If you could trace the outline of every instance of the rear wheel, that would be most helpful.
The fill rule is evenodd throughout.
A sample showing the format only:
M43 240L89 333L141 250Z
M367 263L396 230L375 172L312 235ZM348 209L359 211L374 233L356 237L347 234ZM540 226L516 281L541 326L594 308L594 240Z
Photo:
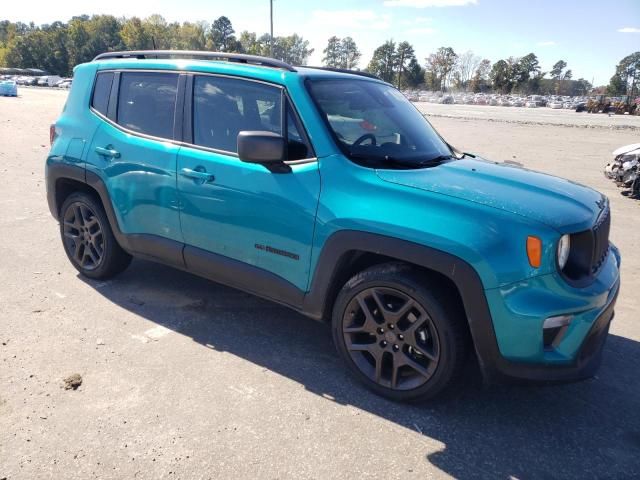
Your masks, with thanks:
M462 309L455 302L451 294L421 275L408 265L394 263L376 266L362 272L352 278L339 293L333 312L332 327L334 340L339 353L353 374L370 389L393 400L425 400L438 394L460 373L467 353L467 330Z
M82 192L77 192L72 194L66 199L61 208L60 221L60 231L65 251L72 264L79 272L88 277L96 279L104 279L112 277L127 268L131 260L131 256L122 249L116 241L105 213L99 202L89 194Z

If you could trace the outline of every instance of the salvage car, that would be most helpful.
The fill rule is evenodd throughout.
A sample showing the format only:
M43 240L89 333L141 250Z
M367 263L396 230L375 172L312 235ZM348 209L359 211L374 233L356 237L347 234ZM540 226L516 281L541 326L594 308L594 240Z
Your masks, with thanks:
M464 153L447 143L407 98L392 86L365 72L294 66L269 58L229 53L162 51L107 52L75 68L74 81L62 114L50 129L51 149L46 159L47 199L52 216L59 222L60 243L72 266L85 278L108 279L127 269L133 256L160 262L272 300L330 326L338 354L353 376L374 392L394 400L422 400L433 397L460 378L471 354L476 357L487 382L509 378L563 382L591 377L599 366L619 288L620 252L609 240L611 213L606 196L574 182Z

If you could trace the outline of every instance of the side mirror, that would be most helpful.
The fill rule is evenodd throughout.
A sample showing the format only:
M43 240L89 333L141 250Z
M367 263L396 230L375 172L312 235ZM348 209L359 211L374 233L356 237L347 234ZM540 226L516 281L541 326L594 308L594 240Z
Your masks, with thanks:
M286 158L286 143L284 138L280 135L267 131L241 131L238 135L237 139L238 155L241 160L248 163L264 164L266 166L277 164L281 164Z

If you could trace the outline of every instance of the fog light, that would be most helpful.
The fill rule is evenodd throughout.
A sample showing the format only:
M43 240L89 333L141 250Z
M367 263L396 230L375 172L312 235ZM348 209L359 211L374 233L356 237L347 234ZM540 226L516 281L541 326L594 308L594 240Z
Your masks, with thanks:
M554 328L566 326L570 323L573 317L572 315L562 315L560 316L550 317L545 320L543 325L543 329Z
M545 320L543 324L543 342L545 349L549 349L557 347L557 346L562 339L569 325L573 318L571 315L562 315L560 316L550 317Z

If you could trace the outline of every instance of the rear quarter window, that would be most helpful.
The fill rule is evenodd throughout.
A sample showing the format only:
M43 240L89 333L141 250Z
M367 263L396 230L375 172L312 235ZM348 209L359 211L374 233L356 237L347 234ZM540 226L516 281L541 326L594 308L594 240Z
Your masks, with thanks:
M171 73L137 72L122 72L120 76L119 94L117 112L117 123L127 129L148 135L169 139L173 138L173 128L177 91L178 75Z
M92 99L91 104L92 108L106 116L112 84L114 76L114 72L103 72L97 74Z

